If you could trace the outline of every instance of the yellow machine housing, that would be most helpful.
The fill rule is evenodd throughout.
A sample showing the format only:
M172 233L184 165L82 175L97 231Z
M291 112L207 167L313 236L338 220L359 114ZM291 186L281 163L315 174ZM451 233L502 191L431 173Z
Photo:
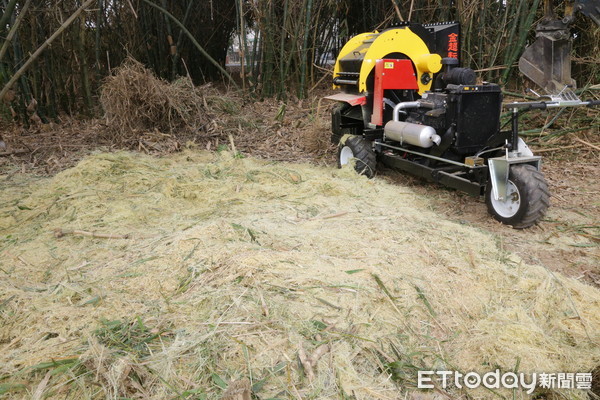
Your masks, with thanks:
M339 54L334 69L334 89L340 89L344 91L356 91L360 94L372 91L372 83L368 80L378 59L391 58L406 58L411 60L416 72L419 95L431 89L432 81L432 75L440 71L442 67L440 55L432 53L424 40L408 26L402 26L381 32L363 33L354 37L344 45ZM342 86L336 82L345 82Z

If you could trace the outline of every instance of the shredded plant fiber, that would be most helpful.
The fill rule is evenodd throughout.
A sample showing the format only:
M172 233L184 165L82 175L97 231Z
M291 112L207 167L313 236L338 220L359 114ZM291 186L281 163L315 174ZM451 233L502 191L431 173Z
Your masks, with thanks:
M206 398L327 398L388 399L409 398L415 390L417 370L552 372L590 372L600 365L600 292L595 288L524 262L502 249L496 237L471 227L444 220L430 210L427 199L404 187L358 176L351 171L248 159L230 154L188 151L160 158L124 152L89 156L74 167L46 180L14 176L0 192L0 392L11 398ZM483 389L465 391L452 387L439 391L455 398L501 398ZM560 391L561 398L588 399L585 390ZM553 397L558 393L538 391L531 395L516 390L516 398ZM498 390L496 394L512 398L512 391Z

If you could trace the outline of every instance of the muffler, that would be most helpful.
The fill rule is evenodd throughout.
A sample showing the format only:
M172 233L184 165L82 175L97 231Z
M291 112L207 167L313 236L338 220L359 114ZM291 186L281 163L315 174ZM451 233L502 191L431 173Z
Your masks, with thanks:
M430 126L416 124L399 121L389 121L384 128L384 134L387 139L390 139L401 143L401 145L405 143L424 148L428 148L441 143L441 137L436 132L434 128Z

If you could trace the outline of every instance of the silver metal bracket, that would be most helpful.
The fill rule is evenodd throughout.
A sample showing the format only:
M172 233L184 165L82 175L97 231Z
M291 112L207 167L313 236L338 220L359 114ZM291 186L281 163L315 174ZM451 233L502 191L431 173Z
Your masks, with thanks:
M503 201L506 199L510 165L519 164L529 164L534 166L539 171L541 167L541 156L516 156L513 154L509 153L503 157L488 158L488 164L490 175L490 179L492 186L492 194L495 200Z

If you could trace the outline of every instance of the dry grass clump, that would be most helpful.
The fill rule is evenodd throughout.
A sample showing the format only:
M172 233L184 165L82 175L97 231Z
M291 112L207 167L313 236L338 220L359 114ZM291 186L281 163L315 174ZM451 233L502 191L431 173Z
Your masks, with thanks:
M120 144L133 142L137 143L137 137L145 132L157 130L162 133L170 133L180 131L195 131L207 123L209 119L201 94L202 88L196 88L188 77L182 77L171 83L165 81L158 78L149 70L136 60L129 58L119 67L115 71L113 75L107 78L101 88L100 100L105 113L106 122L109 127L109 134L112 140Z
M283 103L273 99L258 100L250 96L232 92L222 93L209 86L195 87L189 79L183 78L171 83L159 79L149 70L133 59L128 59L105 81L101 91L101 102L105 111L108 139L114 144L149 152L161 152L178 150L188 142L193 142L207 149L215 149L230 145L233 140L238 151L267 158L286 160L312 160L328 155L331 148L329 141L329 127L322 117L327 106L316 97L302 101L297 100Z
M429 209L427 199L406 188L357 176L352 171L248 159L229 153L185 152L161 158L129 153L96 154L52 178L27 183L14 177L20 187L0 191L0 390L12 398L130 398L163 399L279 398L314 399L334 398L387 399L410 398L418 369L473 371L592 372L600 363L600 294L599 290L524 261L500 249L494 236L468 226L443 220ZM505 398L549 398L586 399L586 391L535 392L532 396L499 390ZM490 398L490 391L449 388L441 393L449 398ZM56 227L73 233L58 238L53 234Z

